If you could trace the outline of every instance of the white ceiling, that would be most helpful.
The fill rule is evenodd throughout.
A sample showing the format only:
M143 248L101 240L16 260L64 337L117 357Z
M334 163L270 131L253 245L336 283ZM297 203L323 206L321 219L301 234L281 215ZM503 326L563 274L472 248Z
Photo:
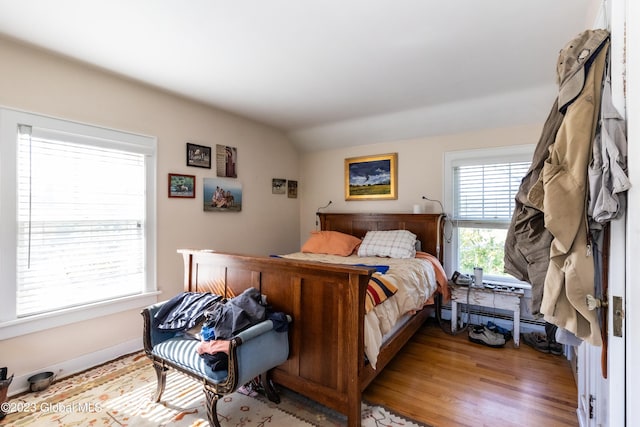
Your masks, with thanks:
M280 128L304 151L400 139L544 121L555 95L555 65L559 49L576 34L586 29L591 0L160 0L0 0L0 33Z

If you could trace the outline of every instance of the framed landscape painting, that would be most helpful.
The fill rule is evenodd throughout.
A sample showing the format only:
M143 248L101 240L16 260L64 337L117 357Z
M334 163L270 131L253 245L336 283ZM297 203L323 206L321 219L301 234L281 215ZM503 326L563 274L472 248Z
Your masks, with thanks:
M397 153L349 158L345 159L345 200L374 200L397 199Z

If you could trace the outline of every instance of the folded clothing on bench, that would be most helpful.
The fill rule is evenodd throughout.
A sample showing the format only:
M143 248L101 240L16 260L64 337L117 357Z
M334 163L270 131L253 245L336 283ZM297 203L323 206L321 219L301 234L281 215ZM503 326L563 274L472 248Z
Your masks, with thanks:
M162 306L154 316L154 327L167 331L179 331L193 328L203 317L206 311L214 304L222 299L222 296L209 293L191 292L184 292L175 296L163 304Z

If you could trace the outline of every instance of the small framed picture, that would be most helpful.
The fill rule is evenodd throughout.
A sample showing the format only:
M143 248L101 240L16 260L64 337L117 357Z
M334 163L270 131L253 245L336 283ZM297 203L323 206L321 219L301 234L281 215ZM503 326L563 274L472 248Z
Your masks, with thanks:
M211 147L210 147L188 143L186 145L186 165L191 166L211 169Z
M294 180L288 180L287 183L287 190L288 198L297 198L298 188L298 182Z
M272 180L272 194L285 194L286 188L286 179L274 178Z
M216 146L216 175L219 177L228 177L237 178L237 148L218 144Z
M169 173L168 176L168 197L173 198L195 198L196 184L196 177L192 175L175 174Z

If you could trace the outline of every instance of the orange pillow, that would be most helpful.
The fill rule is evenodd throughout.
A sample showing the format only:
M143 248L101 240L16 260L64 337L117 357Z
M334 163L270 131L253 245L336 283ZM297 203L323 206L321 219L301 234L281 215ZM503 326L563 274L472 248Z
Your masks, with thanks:
M302 247L301 251L307 253L326 254L343 256L347 256L351 255L361 242L361 239L351 235L335 231L312 231L310 237Z

